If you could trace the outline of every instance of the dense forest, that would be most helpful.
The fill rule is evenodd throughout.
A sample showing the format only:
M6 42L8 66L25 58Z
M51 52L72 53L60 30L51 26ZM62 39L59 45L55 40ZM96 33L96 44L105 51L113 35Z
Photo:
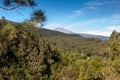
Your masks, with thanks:
M9 21L4 20L0 20L0 80L119 80L120 78L120 34L119 32L113 31L109 40L107 41L103 41L98 39L92 38L85 38L81 36L77 35L70 35L62 33L55 31L48 30L36 27L32 24L28 22L21 23L17 23Z

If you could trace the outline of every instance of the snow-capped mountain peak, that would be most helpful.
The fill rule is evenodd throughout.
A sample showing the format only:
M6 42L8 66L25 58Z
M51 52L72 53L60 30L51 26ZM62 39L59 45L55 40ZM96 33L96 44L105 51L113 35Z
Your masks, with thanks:
M56 28L53 30L57 31L68 34L72 34L74 33L66 29L62 28Z

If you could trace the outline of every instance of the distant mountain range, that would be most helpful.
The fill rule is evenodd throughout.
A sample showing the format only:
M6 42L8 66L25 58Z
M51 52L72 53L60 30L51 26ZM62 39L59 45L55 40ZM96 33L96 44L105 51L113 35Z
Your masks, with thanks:
M97 35L87 34L79 33L75 33L66 29L62 28L56 28L53 30L57 31L68 34L75 34L83 36L81 37L90 38L97 38L103 40L108 40L110 38L106 36Z

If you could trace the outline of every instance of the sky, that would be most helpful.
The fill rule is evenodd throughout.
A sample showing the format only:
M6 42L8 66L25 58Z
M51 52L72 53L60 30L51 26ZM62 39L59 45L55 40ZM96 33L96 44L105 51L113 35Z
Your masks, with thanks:
M47 18L47 21L46 21L44 26L43 27L45 28L54 30L56 28L63 28L71 31L75 33L84 33L98 35L110 36L111 32L114 30L120 31L120 0L35 0L37 6L34 7L34 9L40 9L44 10L45 14ZM30 7L23 7L16 9L12 11L8 11L1 9L0 10L0 17L5 16L6 18L6 19L19 22L26 20L30 18L31 12L34 10Z

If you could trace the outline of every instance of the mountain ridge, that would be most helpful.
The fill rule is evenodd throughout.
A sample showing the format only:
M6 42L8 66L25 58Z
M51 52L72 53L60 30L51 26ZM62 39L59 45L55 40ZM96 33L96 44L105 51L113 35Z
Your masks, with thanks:
M86 38L97 38L103 40L108 40L109 38L110 37L100 35L96 35L83 33L75 33L66 29L58 27L59 28L55 28L54 31L58 31L66 34L76 34Z

